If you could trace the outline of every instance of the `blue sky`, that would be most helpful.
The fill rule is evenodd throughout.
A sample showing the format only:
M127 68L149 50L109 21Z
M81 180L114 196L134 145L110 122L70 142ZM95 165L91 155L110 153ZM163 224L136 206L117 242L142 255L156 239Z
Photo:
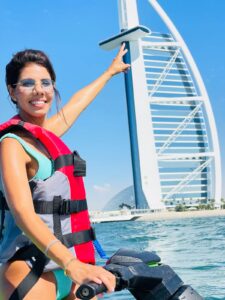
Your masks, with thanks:
M98 43L103 40L119 32L117 5L117 0L78 0L52 1L0 0L0 94L1 104L0 123L6 120L16 112L8 98L4 80L4 74L5 66L14 53L25 48L41 49L49 55L54 65L57 75L57 84L64 104L72 94L93 80L105 70L117 51L105 52L99 48ZM87 161L88 176L85 180L89 205L91 209L101 208L110 198L123 189L132 184L132 176L124 84L123 74L112 79L93 103L82 114L70 131L64 137L65 142L72 148L78 150ZM172 20L186 42L199 68L209 94L217 125L221 148L222 162L222 169L225 170L225 140L224 136L225 94L225 57L224 53L225 39L224 31L225 25L224 13L225 9L225 1L219 0L158 0ZM147 0L139 0L140 23L147 26L154 31L167 31L149 5ZM222 195L225 196L225 188Z

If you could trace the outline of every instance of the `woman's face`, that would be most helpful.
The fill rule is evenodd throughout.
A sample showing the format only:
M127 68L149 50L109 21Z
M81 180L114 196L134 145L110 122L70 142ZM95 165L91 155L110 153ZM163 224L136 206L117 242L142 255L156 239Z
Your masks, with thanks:
M29 63L22 69L19 78L18 82L15 88L9 88L11 97L16 101L20 114L24 119L28 119L39 118L45 119L46 116L51 106L52 101L54 96L54 84L51 80L50 74L46 68L40 65L33 63Z

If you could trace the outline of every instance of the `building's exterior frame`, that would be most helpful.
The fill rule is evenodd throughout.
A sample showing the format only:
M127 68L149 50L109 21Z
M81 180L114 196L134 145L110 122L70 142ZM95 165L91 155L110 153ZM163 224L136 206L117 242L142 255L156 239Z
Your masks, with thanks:
M180 203L194 205L205 203L210 199L214 199L216 207L220 207L221 195L221 168L219 144L215 122L208 95L199 71L184 41L171 21L156 0L149 0L150 4L168 27L170 34L165 35L152 33L146 38L127 42L129 53L125 60L131 63L131 70L126 76L126 89L133 169L135 198L137 208L149 208L155 210L176 205ZM137 4L135 0L118 0L120 23L121 32L139 25L139 21L137 9Z

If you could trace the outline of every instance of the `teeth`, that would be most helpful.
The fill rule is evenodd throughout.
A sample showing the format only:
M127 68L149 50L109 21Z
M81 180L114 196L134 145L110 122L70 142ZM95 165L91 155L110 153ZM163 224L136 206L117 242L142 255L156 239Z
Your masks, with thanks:
M33 104L42 104L46 102L42 100L41 100L35 100L30 102Z

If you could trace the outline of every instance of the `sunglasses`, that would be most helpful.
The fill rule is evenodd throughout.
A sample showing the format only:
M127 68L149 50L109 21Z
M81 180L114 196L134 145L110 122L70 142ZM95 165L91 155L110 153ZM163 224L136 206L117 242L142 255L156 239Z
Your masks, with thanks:
M37 85L37 81L33 79L24 79L19 81L13 86L19 86L23 89L28 91L32 91L36 86ZM52 90L54 87L54 81L50 79L41 79L40 82L42 89L46 91L52 91Z

